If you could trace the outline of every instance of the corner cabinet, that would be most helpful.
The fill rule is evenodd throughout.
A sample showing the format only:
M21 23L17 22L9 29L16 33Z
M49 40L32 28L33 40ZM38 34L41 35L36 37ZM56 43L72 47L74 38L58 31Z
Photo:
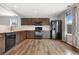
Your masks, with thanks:
M21 42L26 39L26 31L18 31L20 32L16 32L16 44L20 43Z

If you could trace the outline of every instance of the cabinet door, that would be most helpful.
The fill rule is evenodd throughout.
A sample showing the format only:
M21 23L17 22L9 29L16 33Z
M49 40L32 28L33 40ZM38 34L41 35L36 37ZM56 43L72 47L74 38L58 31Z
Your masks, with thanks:
M0 38L0 54L3 54L5 51L5 38Z
M24 31L20 32L21 36L20 34L21 40L21 41L25 39L26 39L26 31Z
M50 21L49 23L49 18L40 18L41 22L42 20L43 25L49 25Z
M16 44L17 44L21 41L20 32L16 32Z
M27 31L27 39L34 39L34 32L32 31Z
M26 31L24 31L22 32L23 36L23 40L26 39Z
M23 40L26 39L26 31L19 31L21 32L16 32L16 44L17 44Z
M23 39L24 40L23 36L24 38L24 35L23 30L22 32L20 31L18 32L16 32L16 44L20 43Z
M32 19L30 18L22 18L21 21L21 25L33 25Z
M28 25L29 23L29 19L25 18L22 18L21 21L21 25Z

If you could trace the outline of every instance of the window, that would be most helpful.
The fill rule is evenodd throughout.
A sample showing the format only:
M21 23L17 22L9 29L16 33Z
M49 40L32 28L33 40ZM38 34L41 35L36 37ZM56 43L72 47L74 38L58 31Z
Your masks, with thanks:
M71 13L67 15L67 33L71 34L72 32L72 27L73 15Z
M10 26L17 26L18 22L18 17L14 16L11 16L10 19Z

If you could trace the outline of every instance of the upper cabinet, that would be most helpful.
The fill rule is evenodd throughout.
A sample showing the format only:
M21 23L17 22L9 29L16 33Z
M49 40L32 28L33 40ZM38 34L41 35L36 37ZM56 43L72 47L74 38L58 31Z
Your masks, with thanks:
M22 18L21 21L21 25L49 25L50 23L50 22L49 18Z

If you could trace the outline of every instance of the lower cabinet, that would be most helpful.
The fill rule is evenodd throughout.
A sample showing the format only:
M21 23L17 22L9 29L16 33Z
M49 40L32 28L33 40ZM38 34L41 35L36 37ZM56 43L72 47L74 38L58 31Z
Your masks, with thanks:
M27 32L26 36L28 37L25 38L30 39L36 39L37 37L36 35L35 37L35 32L37 31L27 31L26 34ZM50 31L42 31L43 35L42 34L42 39L50 39Z
M3 54L5 51L5 35L4 34L0 34L0 54Z
M21 34L21 36L22 40L26 39L26 31L22 31Z
M0 55L5 53L5 49L6 51L5 46L6 48L5 42L5 38L6 38L4 33L2 34L0 34ZM18 31L20 32L16 32L16 41L15 45L19 43L23 40L26 39L26 31Z
M18 31L20 32L16 32L16 44L17 44L23 40L26 39L26 31Z
M20 32L16 32L16 43L17 45L20 41Z
M34 39L34 31L27 31L27 33L26 38L29 39Z

